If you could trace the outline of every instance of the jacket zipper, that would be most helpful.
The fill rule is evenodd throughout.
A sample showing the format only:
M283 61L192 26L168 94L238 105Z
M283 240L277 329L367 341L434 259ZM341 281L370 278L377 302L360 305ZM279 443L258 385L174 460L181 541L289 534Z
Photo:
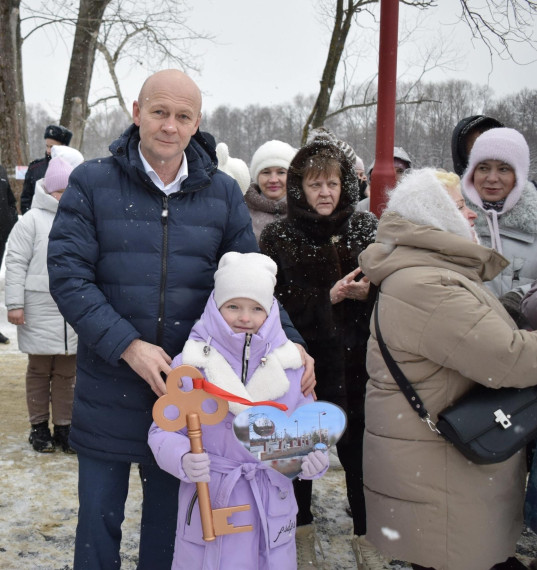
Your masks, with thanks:
M69 354L68 345L68 338L67 323L64 318L64 341L65 355L67 355Z
M243 384L245 384L247 378L249 358L250 358L250 347L252 335L248 333L245 336L245 343L243 348L242 363L242 375L241 379Z
M156 344L160 346L162 345L164 326L165 286L167 275L167 261L168 239L168 216L169 212L168 205L168 196L163 196L163 209L161 215L161 221L163 229L163 242L161 264L160 297L159 295L159 310L157 334L157 340Z

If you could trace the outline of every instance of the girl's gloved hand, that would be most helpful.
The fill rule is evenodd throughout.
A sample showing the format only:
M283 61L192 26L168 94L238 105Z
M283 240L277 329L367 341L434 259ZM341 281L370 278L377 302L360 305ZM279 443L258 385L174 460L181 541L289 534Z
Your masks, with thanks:
M209 483L210 479L210 460L207 453L193 453L189 452L182 456L182 467L189 480L194 483L201 482Z
M315 451L311 452L303 458L302 463L302 471L299 477L304 476L302 477L311 478L325 470L329 466L329 461L328 454L320 450Z

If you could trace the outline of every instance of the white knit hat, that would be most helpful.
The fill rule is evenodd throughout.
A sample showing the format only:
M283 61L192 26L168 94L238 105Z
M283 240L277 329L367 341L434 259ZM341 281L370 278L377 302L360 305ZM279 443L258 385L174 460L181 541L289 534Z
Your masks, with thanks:
M264 168L273 167L279 167L288 169L290 164L296 153L296 149L284 142L277 140L271 140L260 146L253 155L250 166L250 171L253 182L257 183L258 175Z
M250 174L247 164L241 159L230 157L228 147L226 143L220 142L216 147L216 153L218 161L218 168L236 180L243 194L245 194L250 185Z
M493 128L481 134L476 140L471 150L468 165L462 179L462 186L465 194L473 203L481 207L483 202L473 183L473 175L478 164L487 160L499 160L508 164L514 169L516 178L515 185L506 198L502 212L510 210L518 201L527 181L529 171L530 153L528 145L523 135L515 129L507 128Z
M274 289L276 281L277 266L271 258L262 254L254 253L243 254L236 252L227 252L220 260L215 276L214 298L218 309L227 301L234 298L247 298L258 302L269 315L273 302Z
M67 163L70 164L73 169L77 166L84 162L84 158L82 154L76 149L68 146L62 145L54 145L51 150L51 158L60 157Z

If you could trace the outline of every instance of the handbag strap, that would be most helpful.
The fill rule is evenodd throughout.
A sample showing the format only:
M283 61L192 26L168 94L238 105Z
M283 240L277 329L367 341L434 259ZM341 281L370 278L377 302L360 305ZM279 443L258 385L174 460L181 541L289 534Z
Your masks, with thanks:
M383 339L380 329L378 315L379 293L375 306L374 313L375 331L377 339L382 355L391 374L412 408L419 416L422 420L428 424L432 431L438 432L438 430L433 422L421 399L391 355Z

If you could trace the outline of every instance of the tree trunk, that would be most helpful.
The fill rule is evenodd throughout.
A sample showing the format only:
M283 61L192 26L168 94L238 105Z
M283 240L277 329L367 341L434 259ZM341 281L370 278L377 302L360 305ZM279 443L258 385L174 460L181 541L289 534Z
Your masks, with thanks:
M362 3L351 0L347 0L347 7L344 8L345 0L337 0L335 19L328 54L320 84L319 93L309 116L303 129L302 140L302 144L305 144L310 129L318 127L323 125L329 109L332 92L335 84L338 67L344 50L346 40L352 23L352 19L358 7Z
M89 115L88 100L94 64L97 41L99 31L104 13L111 0L81 0L80 4L68 77L64 97L61 119L60 123L70 129L74 134L70 145L79 150L82 146L85 123Z
M28 152L24 92L22 83L21 46L19 0L0 0L0 159L3 165L7 170L10 177L14 177L15 165L26 165L28 161ZM16 183L13 187L17 189Z

